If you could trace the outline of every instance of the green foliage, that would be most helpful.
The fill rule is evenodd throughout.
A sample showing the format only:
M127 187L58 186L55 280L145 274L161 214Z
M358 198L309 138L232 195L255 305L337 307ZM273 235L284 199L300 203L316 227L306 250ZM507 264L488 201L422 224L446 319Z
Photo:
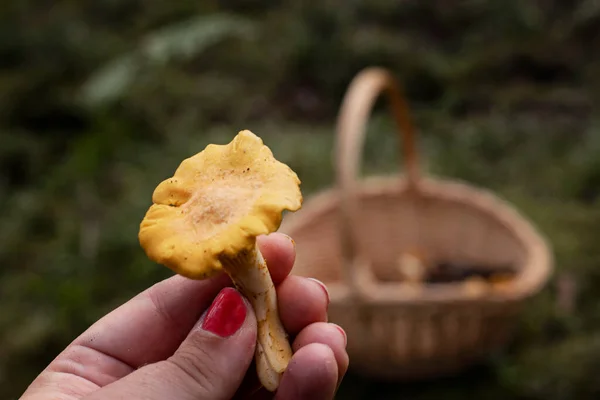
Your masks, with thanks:
M99 106L106 102L118 100L133 83L137 76L143 71L144 67L156 69L169 62L187 60L197 57L208 47L231 35L242 37L252 33L250 22L230 16L213 14L215 15L201 16L184 22L168 26L150 34L143 40L139 48L110 62L91 77L85 84L82 91L83 101L92 106Z
M0 7L0 202L0 296L0 398L17 398L36 375L71 340L103 314L170 273L147 260L137 243L137 230L156 184L171 174L181 160L212 142L225 143L239 130L247 128L262 136L277 156L299 173L307 196L333 183L332 149L335 115L345 88L356 72L368 65L386 66L398 75L415 110L423 169L429 174L462 179L491 189L513 203L545 233L554 249L557 272L550 286L527 307L514 343L501 354L492 355L483 368L431 383L382 383L350 375L342 385L340 398L367 398L456 399L471 396L484 399L594 399L600 394L596 370L600 354L597 336L599 329L600 250L596 237L600 220L600 134L594 114L600 88L598 48L600 11L595 0L542 2L469 0L450 5L444 1L401 2L390 0L340 2L242 1L165 2L160 4L61 0L50 5L13 1ZM363 174L386 173L399 169L398 141L388 117L379 105L370 126L364 153ZM577 283L574 310L558 308L560 280L567 276Z

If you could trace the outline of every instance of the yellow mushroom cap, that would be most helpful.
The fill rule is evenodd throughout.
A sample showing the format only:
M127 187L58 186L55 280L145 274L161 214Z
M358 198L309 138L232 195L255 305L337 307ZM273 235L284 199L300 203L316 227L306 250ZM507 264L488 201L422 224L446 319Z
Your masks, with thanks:
M209 145L201 152L183 161L172 177L160 183L153 192L152 203L140 225L139 240L149 258L172 269L179 274L194 279L208 278L222 270L221 259L232 258L243 252L254 249L256 236L273 232L280 227L283 210L296 211L301 207L302 201L299 178L291 168L275 159L271 151L260 138L248 130L243 130L227 145Z

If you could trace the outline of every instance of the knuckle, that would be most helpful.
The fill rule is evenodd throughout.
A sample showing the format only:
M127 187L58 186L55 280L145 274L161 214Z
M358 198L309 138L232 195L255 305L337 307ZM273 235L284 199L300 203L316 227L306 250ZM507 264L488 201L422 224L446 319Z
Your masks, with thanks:
M219 390L217 383L219 382L219 367L220 363L215 359L215 355L209 351L210 344L198 334L192 333L188 338L186 343L168 360L179 372L188 378L187 380L195 387L195 392L214 393Z
M165 298L164 293L160 291L157 287L151 287L146 293L147 298L150 302L156 313L167 323L176 327L179 325L177 320L172 313L165 303Z

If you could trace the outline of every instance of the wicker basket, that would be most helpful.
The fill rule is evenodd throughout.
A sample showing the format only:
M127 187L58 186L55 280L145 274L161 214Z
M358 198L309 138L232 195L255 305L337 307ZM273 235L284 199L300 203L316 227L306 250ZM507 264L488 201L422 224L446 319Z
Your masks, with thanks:
M384 379L418 379L450 374L479 360L509 340L523 302L544 287L552 270L552 259L548 245L527 220L509 205L488 192L460 182L420 177L413 132L406 106L396 81L385 69L369 68L357 75L348 89L338 118L336 158L337 187L320 193L307 200L302 210L285 218L281 231L291 235L297 243L297 255L294 274L314 277L324 282L330 291L329 319L345 328L348 335L348 350L353 370ZM364 137L365 126L375 100L382 91L387 92L395 119L402 135L406 176L374 177L362 180L356 179ZM476 264L490 270L509 263L517 269L515 277L503 286L473 285L462 282L414 285L398 279L398 257L404 252L417 250L424 253L427 259Z

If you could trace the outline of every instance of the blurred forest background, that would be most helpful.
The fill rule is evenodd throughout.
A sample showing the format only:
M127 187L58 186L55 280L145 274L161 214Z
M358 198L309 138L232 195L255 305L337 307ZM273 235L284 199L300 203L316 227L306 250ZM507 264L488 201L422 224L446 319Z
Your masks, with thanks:
M226 143L241 129L250 129L264 138L277 157L299 172L305 196L332 183L331 156L335 118L342 95L353 76L366 65L388 66L403 82L421 134L418 142L429 173L463 179L492 189L524 211L552 241L558 268L550 286L529 306L514 343L504 353L492 355L485 365L463 375L424 384L383 384L354 376L346 377L339 398L482 399L596 399L600 394L600 205L600 126L597 111L600 89L600 2L593 0L467 0L463 1L327 0L317 1L267 0L221 0L146 2L138 0L67 0L43 1L5 0L0 7L0 398L13 400L63 347L103 314L170 273L147 260L137 241L137 231L156 184L171 174L182 159L202 149L209 142ZM397 167L394 129L385 113L376 114L369 129L364 173L395 171Z

